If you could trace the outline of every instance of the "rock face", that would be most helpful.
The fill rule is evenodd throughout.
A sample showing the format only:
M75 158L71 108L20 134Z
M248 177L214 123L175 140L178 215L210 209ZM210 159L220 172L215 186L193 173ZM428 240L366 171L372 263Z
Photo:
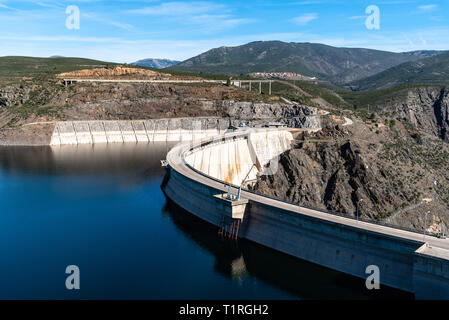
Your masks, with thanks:
M5 87L0 89L0 128L4 127L14 116L15 109L29 118L19 119L16 125L32 122L43 121L44 116L48 120L121 120L163 118L196 117L205 117L209 116L229 118L232 124L237 126L242 122L252 126L261 126L275 122L280 122L292 127L302 128L319 129L321 124L317 108L281 103L247 102L240 101L252 99L249 92L238 88L219 85L194 85L139 83L80 83L73 86L65 87L57 83L48 83L44 85L14 86Z
M241 100L250 100L249 92L238 88L219 85L193 85L171 84L137 83L80 83L76 85L65 87L55 81L43 85L11 86L0 89L0 128L5 132L0 132L5 144L25 144L32 140L27 135L32 134L30 130L20 130L21 126L27 123L61 121L154 119L192 117L211 117L226 118L229 124L237 127L244 121L247 125L260 127L275 122L281 122L292 127L313 129L318 130L321 126L321 120L317 109L305 106L276 103L252 102L241 102Z
M14 86L9 86L1 88L0 89L0 107L7 107L11 106L15 104L22 104L30 98L30 96L31 88L27 88Z
M392 194L388 194L388 173L375 166L371 168L360 154L359 147L356 143L348 141L327 146L322 144L310 143L303 144L301 148L288 151L281 156L279 170L276 175L267 177L256 184L256 189L265 193L272 193L276 196L311 207L316 207L356 215L356 203L362 199L365 199L363 215L375 218L374 212L385 212L394 211L395 207L400 207L403 201L411 196L410 189L405 189Z
M39 121L44 116L50 120L123 120L160 118L214 116L223 117L227 114L222 105L222 99L246 100L249 93L238 88L219 85L193 85L138 83L81 83L67 87L62 86L58 81L49 81L36 84L12 85L0 88L0 128L6 126L11 119L9 115L16 118L14 124L18 126L27 123Z
M88 79L113 79L117 78L122 79L127 77L131 77L134 79L138 78L139 79L164 80L170 79L172 75L165 73L161 73L150 70L135 68L117 67L112 68L114 69L104 68L87 69L64 73L58 75L58 78L63 79L75 79L79 78Z
M407 89L405 95L399 95L393 99L383 107L387 110L396 111L400 117L408 120L414 124L419 128L444 140L449 142L449 91L447 88L435 87L417 87L419 88Z
M357 121L355 128L338 126L325 127L323 131L297 141L296 147L280 155L278 171L273 175L259 177L253 189L259 192L314 208L336 211L356 216L358 206L359 215L369 219L384 220L392 218L389 222L419 229L424 226L424 212L431 210L434 221L438 229L446 231L449 224L449 174L446 170L449 166L449 146L437 139L429 138L420 145L407 134L399 137L396 132L384 127L377 135L365 125ZM422 203L422 199L433 199L428 203ZM400 130L407 130L401 126Z
M239 121L244 121L247 125L254 126L259 126L271 123L281 123L293 128L305 128L315 130L319 130L321 127L321 116L322 116L317 108L301 105L259 103L249 102L238 102L230 100L228 101L223 101L223 109L226 110L226 116Z

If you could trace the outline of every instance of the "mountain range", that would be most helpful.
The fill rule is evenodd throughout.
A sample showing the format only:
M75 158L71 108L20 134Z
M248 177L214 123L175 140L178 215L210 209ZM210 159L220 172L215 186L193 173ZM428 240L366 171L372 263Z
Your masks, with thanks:
M443 51L426 50L399 53L359 48L339 48L321 44L309 43L289 43L278 41L258 41L235 47L223 47L212 49L197 56L172 66L171 69L182 71L234 75L242 75L254 72L294 72L328 81L339 86L350 84L355 88L376 88L376 86L364 82L359 85L357 81L364 79L368 82L372 80L368 77L377 77L381 73L393 68L406 64L401 81L393 82L387 79L393 74L387 73L383 75L386 79L382 83L382 88L391 84L406 83L413 68L418 68L424 63L427 69L432 70L433 61L438 61L437 65L442 63L446 56L436 59ZM446 73L436 75L439 80L444 79L449 80ZM413 78L414 80L426 79L425 75ZM427 78L433 79L435 74L431 73Z
M374 75L358 81L351 83L352 89L360 90L367 91L365 90L383 89L402 84L417 83L429 84L442 83L449 83L449 51L438 55L401 64Z
M182 62L165 59L158 59L150 58L131 63L131 65L162 69L171 73L181 73L185 72L200 74L204 77L218 75L240 76L255 72L290 72L318 78L324 86L338 90L343 88L355 91L364 91L385 89L404 84L449 84L449 51L424 50L398 53L362 48L341 48L315 43L289 43L278 41L258 41L235 47L223 47L215 48ZM52 73L68 71L73 71L75 62L82 66L116 65L98 61L54 56L48 59L28 57L0 57L0 76L6 76L22 65L21 69L26 74L35 74L42 73L52 66ZM38 69L33 67L36 62L40 63Z
M141 60L138 61L130 64L133 65L147 67L158 69L162 69L170 67L179 63L180 61L171 60L167 59L161 59L150 58Z

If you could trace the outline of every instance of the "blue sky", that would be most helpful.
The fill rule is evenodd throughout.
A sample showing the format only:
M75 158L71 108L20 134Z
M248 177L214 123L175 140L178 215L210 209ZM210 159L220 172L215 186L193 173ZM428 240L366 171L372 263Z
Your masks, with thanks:
M399 0L346 1L336 0L299 0L277 1L273 0L181 1L144 0L140 1L108 0L53 1L43 0L0 0L0 56L12 55L40 56L45 57L55 55L76 56L118 62L131 62L148 57L184 60L215 47L238 45L257 40L280 40L290 42L315 42L344 47L362 47L399 52L426 49L449 50L449 1ZM80 11L80 29L67 29L66 24L66 7L76 5ZM364 23L368 16L365 9L371 5L378 6L380 13L380 28L369 30Z

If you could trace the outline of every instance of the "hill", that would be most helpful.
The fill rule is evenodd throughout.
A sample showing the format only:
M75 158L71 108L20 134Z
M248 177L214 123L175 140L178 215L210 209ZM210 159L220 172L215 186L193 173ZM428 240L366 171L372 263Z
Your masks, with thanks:
M163 80L176 79L167 73L162 73L147 69L141 68L116 66L112 68L95 68L85 69L62 73L57 75L57 78L62 79L113 79L120 80L131 79L154 80Z
M150 58L141 60L138 61L130 64L133 65L147 67L158 69L162 69L170 67L179 63L180 61L171 60L167 59L159 59Z
M287 43L279 41L258 41L235 47L222 47L210 50L204 53L180 63L170 68L171 69L193 72L218 73L232 75L248 74L254 72L293 72L326 80L339 85L364 78L378 73L405 62L417 60L429 55L437 54L437 51L418 51L410 53L395 53L369 49L349 48L338 48L321 44L309 43Z
M69 72L81 69L104 67L118 64L90 59L76 58L66 58L62 57L50 58L23 57L21 56L6 56L4 57L0 57L0 83L10 81L19 80L24 77L31 78L38 76L47 76L67 72Z
M368 90L389 88L400 84L421 83L449 83L449 51L438 55L425 58L415 61L404 63L384 71L380 73L351 83L352 89L359 90Z

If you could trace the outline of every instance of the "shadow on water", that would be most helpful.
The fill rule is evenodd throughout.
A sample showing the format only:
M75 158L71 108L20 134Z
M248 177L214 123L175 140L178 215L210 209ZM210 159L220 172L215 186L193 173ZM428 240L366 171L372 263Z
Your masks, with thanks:
M26 174L67 174L87 174L103 175L120 174L130 174L143 179L153 176L159 178L163 172L160 165L160 161L166 154L174 144L163 143L113 144L81 145L75 146L68 145L64 146L22 147L0 147L0 166L5 173Z
M163 211L186 236L203 248L212 253L215 258L215 270L225 276L231 278L239 278L248 275L254 276L301 299L402 299L406 300L415 298L412 294L392 288L384 286L379 290L367 290L365 286L365 280L354 277L287 255L245 239L240 239L236 241L221 238L216 227L190 214L168 199Z

